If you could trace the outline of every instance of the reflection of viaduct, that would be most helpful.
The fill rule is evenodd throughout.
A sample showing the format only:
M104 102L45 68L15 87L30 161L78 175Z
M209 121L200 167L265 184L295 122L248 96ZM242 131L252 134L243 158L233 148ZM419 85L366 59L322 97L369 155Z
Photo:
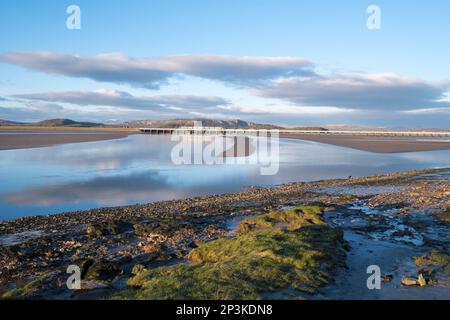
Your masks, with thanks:
M329 130L331 131L323 130L292 130L288 129L272 130L250 129L226 129L219 127L181 127L179 128L141 128L139 129L141 133L152 134L157 135L178 133L182 134L229 135L243 135L241 134L256 135L266 132L270 135L271 133L288 134L311 135L330 135L337 136L335 135L360 136L380 136L403 137L450 137L450 132L446 132L406 131L337 131Z

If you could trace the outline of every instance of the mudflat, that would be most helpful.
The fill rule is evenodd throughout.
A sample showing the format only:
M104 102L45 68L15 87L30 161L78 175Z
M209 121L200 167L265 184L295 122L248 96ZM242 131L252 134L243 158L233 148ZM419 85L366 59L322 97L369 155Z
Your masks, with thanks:
M86 142L111 140L124 138L128 136L131 132L97 132L67 131L69 132L53 131L49 132L45 131L34 132L30 131L18 132L0 132L0 150L7 150L46 147L61 144Z
M427 151L446 150L450 149L450 139L414 137L387 137L340 135L329 135L331 136L315 135L297 134L282 134L279 136L283 138L298 139L322 143L355 149L377 153L393 153L412 152Z
M130 129L84 128L49 128L35 129L31 128L14 130L13 128L6 128L0 127L0 150L7 150L33 148L45 147L62 144L111 140L124 138L132 134L138 133L137 130ZM280 138L296 139L310 141L377 153L395 153L446 150L450 150L450 138L402 137L352 136L354 135L328 135L330 136L289 133L281 133ZM246 141L246 156L252 153ZM227 153L237 150L228 150Z

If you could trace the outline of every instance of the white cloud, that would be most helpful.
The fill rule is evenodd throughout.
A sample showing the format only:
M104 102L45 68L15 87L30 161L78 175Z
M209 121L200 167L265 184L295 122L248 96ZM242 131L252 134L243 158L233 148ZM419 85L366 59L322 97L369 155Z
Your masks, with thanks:
M32 101L48 105L63 103L90 107L83 109L79 108L79 112L96 112L99 107L109 108L112 113L127 110L154 112L161 115L174 114L178 116L197 114L228 117L251 116L266 117L268 121L277 115L299 117L303 115L337 117L350 115L361 118L384 119L394 116L404 116L417 117L434 114L439 115L448 114L450 103L446 94L450 87L450 81L431 82L418 78L407 77L393 73L335 73L331 74L319 73L315 69L319 69L314 63L299 57L241 57L209 55L186 55L136 59L118 53L83 56L45 52L13 52L0 55L0 61L47 73L141 87L156 89L170 80L184 75L217 81L220 91L213 91L218 95L225 93L226 97L195 95L174 95L134 96L124 91L104 89L93 91L72 91L16 95L28 104ZM182 89L190 88L206 90L204 86L195 87L182 81L179 85ZM245 90L235 91L236 87L225 87L219 83L234 84ZM227 97L233 97L234 103Z
M295 77L280 79L268 84L253 89L253 93L262 97L282 99L301 106L333 106L339 108L363 109L372 110L403 110L418 107L431 107L441 105L440 100L444 95L448 85L441 83L432 83L419 79L405 77L391 73L382 73L376 74L362 73L364 74L336 75L303 78Z
M405 114L418 115L440 114L450 114L450 107L446 107L448 108L430 108L416 109L408 110L404 111Z
M356 112L356 110L326 106L315 107L311 107L291 105L276 105L254 106L231 105L229 106L225 106L220 108L231 112L249 114L286 115L335 115L352 114Z
M84 56L54 53L50 52L12 52L0 54L0 62L21 66L28 69L47 73L79 78L87 78L102 82L123 83L156 90L162 84L166 83L169 79L181 74L240 84L265 80L286 76L301 75L313 75L312 63L302 58L292 57L244 57L201 55L188 55L135 59L119 53L100 54L95 56Z
M162 110L170 108L178 110L193 108L210 108L229 104L229 102L223 98L212 96L173 95L149 96L135 96L123 91L111 90L102 88L95 91L76 91L40 93L15 95L15 98L50 102L67 103L83 106L104 106L121 107L131 109L151 110L150 109Z

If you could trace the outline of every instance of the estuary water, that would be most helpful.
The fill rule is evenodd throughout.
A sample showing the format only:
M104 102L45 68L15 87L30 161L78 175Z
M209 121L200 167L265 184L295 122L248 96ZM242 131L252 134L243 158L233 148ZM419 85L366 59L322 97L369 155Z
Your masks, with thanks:
M251 186L271 186L289 182L319 180L333 178L345 178L349 176L360 176L415 169L445 167L449 165L450 150L441 151L387 154L379 154L305 141L289 139L281 139L279 145L280 152L278 173L274 175L261 175L261 164L215 164L177 165L172 161L171 153L177 142L172 142L169 136L133 135L123 139L60 145L42 148L0 151L0 220L14 219L22 216L52 214L100 207L125 205L177 199L189 197L240 191Z

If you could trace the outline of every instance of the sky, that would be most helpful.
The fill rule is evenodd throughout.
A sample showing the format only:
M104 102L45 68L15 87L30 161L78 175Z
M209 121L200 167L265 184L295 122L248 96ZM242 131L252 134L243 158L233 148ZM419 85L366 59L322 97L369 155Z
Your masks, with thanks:
M50 118L66 118L113 123L136 119L200 118L235 119L292 126L309 125L354 125L399 128L450 128L450 2L446 0L423 1L351 0L342 1L334 0L303 1L299 0L108 0L9 0L0 2L0 119L19 121L35 121ZM66 9L73 4L80 8L80 29L68 29L67 21L71 16ZM367 9L373 5L380 9L380 29L369 29L366 22L374 17Z

